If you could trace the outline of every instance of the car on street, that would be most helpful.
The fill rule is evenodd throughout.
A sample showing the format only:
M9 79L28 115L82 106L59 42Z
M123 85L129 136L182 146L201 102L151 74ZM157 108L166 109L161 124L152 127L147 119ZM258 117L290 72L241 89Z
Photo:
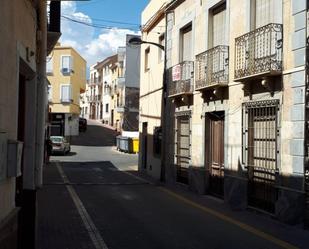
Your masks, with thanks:
M87 119L83 118L79 118L79 131L81 132L85 132L87 129Z
M52 143L52 154L59 153L63 154L64 155L69 152L70 152L71 148L70 149L70 144L66 139L65 137L61 136L51 136L50 139Z

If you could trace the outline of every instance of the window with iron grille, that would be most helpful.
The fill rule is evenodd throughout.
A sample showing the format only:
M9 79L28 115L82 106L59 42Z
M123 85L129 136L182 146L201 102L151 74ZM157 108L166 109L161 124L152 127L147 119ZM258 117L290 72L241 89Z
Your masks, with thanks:
M264 180L275 181L275 173L278 168L278 161L279 149L278 142L279 132L279 100L268 100L266 101L249 102L243 104L243 140L242 144L243 150L243 162L249 171L249 178L255 178L255 180L262 179Z
M158 127L154 127L153 144L153 155L159 157L161 154L162 135L162 127L160 126Z

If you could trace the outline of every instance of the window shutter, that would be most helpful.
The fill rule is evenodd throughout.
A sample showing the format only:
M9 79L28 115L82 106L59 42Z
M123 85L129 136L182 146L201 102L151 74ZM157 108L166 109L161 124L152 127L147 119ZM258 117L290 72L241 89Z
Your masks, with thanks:
M61 101L64 102L71 102L72 97L71 96L71 86L69 85L64 85L62 86L61 87Z
M258 28L267 25L267 24L275 22L274 20L275 18L274 11L273 11L276 6L275 5L275 1L273 0L255 0L255 27Z
M72 69L73 61L71 56L62 56L62 72L65 73L70 73Z
M192 30L191 26L187 28L183 31L182 38L182 43L183 41L182 48L182 61L191 61L192 59Z
M213 20L213 47L220 45L226 45L226 40L225 36L226 30L225 31L226 15L226 11L225 9L221 11L215 14L214 13Z

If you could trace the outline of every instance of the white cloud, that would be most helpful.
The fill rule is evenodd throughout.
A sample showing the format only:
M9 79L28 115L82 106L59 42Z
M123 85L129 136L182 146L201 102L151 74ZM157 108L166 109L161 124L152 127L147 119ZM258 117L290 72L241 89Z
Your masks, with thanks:
M74 47L87 61L88 66L92 65L98 61L102 60L111 55L114 54L119 46L125 46L126 34L130 34L134 33L133 31L124 29L119 29L115 28L110 30L102 29L99 35L96 35L95 28L88 26L72 22L72 21L62 18L61 23L61 27L62 35L60 41L62 45L66 45ZM81 12L77 12L76 6L76 2L62 2L62 14L69 17L73 19L92 24L91 18L87 15ZM134 34L138 34L137 32Z

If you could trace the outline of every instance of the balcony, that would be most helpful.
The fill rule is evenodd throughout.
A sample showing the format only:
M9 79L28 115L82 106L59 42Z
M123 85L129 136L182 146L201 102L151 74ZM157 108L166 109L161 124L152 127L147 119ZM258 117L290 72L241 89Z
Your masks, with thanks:
M60 23L61 9L61 2L59 1L51 1L48 7L48 18L47 37L47 54L50 54L54 47L58 41L61 35Z
M265 26L259 28L235 39L235 52L236 56L235 67L235 79L240 81L247 78L268 76L275 75L280 75L282 72L283 28L282 24L271 23Z
M195 90L201 90L213 87L222 86L227 86L229 77L228 65L229 61L229 47L227 46L220 45L206 51L196 56L195 71L196 69Z
M168 84L168 93L169 97L175 97L179 95L191 95L193 92L193 82L194 66L194 62L192 61L185 61L169 69L168 70L168 75L169 79Z

